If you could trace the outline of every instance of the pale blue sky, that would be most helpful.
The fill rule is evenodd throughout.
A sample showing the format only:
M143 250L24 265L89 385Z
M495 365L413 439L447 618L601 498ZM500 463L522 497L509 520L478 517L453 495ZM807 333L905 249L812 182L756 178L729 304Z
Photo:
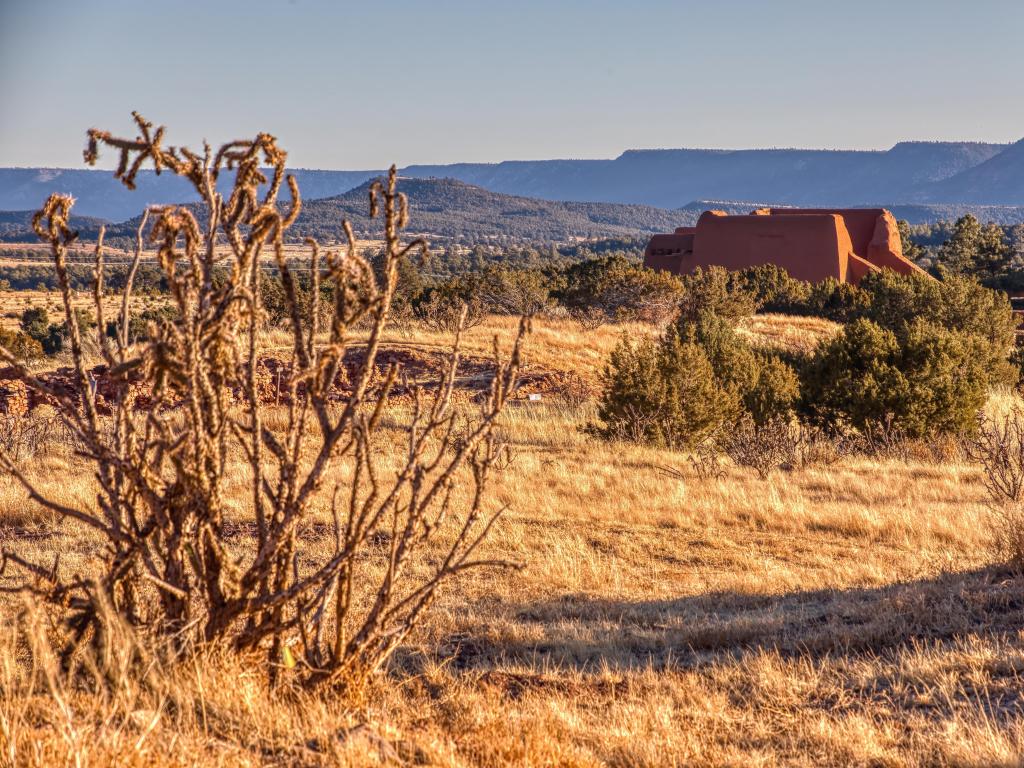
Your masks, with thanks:
M1016 140L1024 136L1024 0L793 0L473 1L185 0L178 2L111 0L0 0L0 165L80 166L85 128L96 126L129 133L132 108L169 127L171 142L221 141L267 130L279 136L295 167L363 169L414 163L615 156L628 147L767 147L885 148L902 139Z

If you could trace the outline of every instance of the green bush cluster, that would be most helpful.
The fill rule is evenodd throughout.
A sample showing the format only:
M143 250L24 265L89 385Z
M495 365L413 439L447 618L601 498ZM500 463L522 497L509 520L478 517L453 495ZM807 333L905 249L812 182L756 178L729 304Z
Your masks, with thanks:
M682 294L679 307L680 317L685 320L693 320L706 311L731 320L751 315L758 309L757 294L747 281L742 272L730 272L721 267L713 266L706 270L699 268L682 278Z
M57 280L52 264L20 264L0 267L0 279L6 286L5 290L54 290L58 288ZM155 264L143 263L138 267L133 284L135 293L158 293L167 291L167 282L159 266ZM67 266L71 290L88 291L93 288L93 268L92 264L72 263ZM110 264L105 271L105 285L110 290L121 290L125 285L129 271L128 266L121 264Z
M42 357L44 353L41 343L22 331L12 331L0 326L0 344L16 358L20 361L29 362Z
M535 266L509 266L502 264L486 264L475 270L450 277L426 288L419 301L425 301L437 294L466 302L478 300L487 312L498 314L536 313L559 307L572 311L595 310L606 320L642 320L662 322L674 314L683 292L680 277L646 268L619 253L575 263L563 268L543 268Z
M624 337L613 351L604 375L604 394L598 414L603 424L599 429L606 436L664 445L673 448L691 447L711 435L726 419L734 417L739 403L716 377L705 351L697 344L683 339L671 328L659 341L645 340L635 343Z
M128 343L132 344L149 340L151 336L150 332L152 324L159 325L164 322L174 321L176 314L174 308L168 305L163 306L147 308L140 312L132 312L129 318L128 327ZM107 337L113 339L117 337L120 323L116 320L109 320L106 325L105 332Z
M391 315L397 318L418 317L425 319L457 314L462 303L472 307L476 313L511 314L534 314L561 308L567 311L586 310L602 322L628 320L663 323L675 314L684 291L682 281L678 276L648 269L619 251L564 265L544 267L529 264L481 263L457 274L445 275L434 272L434 258L424 262L406 260L400 268ZM287 321L284 285L278 275L270 274L263 280L262 301L268 326L277 326ZM308 273L300 272L293 278L299 305L306 315L311 304L311 283ZM321 283L321 308L331 303L329 282Z
M900 335L864 318L852 322L836 337L824 343L806 369L803 385L805 410L811 422L835 428L869 429L873 424L888 423L910 437L929 437L945 433L962 434L971 432L987 396L990 382L983 341L979 337L956 332L919 319L908 325Z
M791 417L801 394L796 371L776 356L757 352L737 336L729 320L706 308L691 317L684 315L656 341L648 340L636 344L623 337L603 373L604 389L598 416L604 424L597 429L608 437L624 437L674 448L692 447L746 415L760 425L778 418Z
M646 269L622 255L614 255L608 257L586 260L568 267L561 275L560 286L553 291L553 295L563 306L573 311L596 311L605 320L638 320L659 324L674 315L684 293L684 279L666 272Z
M31 307L23 311L20 323L20 328L23 333L39 344L41 354L54 355L60 352L63 348L67 333L66 323L51 323L46 309L41 307Z
M549 307L552 300L549 280L540 270L511 268L500 265L489 265L478 271L454 276L432 284L421 283L416 293L408 293L403 299L417 316L423 319L436 318L440 315L457 317L463 304L470 307L475 315L484 313L505 314L535 314Z
M41 307L30 307L23 311L20 322L20 332L38 344L41 355L53 356L61 352L64 348L69 335L69 329L66 321L55 323L51 322L46 309ZM95 327L96 323L91 313L84 309L79 308L75 310L77 323L83 331Z
M884 422L910 437L971 433L991 387L1014 383L1020 375L1009 357L1014 347L1016 322L1005 294L985 288L972 279L948 274L944 280L884 271L868 275L858 287L830 280L814 285L794 280L775 266L731 273L715 268L686 276L677 324L656 342L620 343L604 373L604 392L599 413L606 436L634 433L639 439L671 446L694 446L714 431L749 418L756 426L794 417L831 430L866 430ZM790 359L754 350L734 333L735 321L762 307L829 317L846 323L842 333L825 341L806 359ZM710 382L692 381L710 375ZM631 400L634 389L643 396Z

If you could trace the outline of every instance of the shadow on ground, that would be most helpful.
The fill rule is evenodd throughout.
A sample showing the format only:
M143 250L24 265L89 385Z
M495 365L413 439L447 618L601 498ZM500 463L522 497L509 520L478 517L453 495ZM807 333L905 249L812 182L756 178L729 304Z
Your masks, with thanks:
M761 650L777 652L786 657L819 657L829 654L878 653L916 642L990 635L1019 640L1024 626L1024 575L998 568L987 568L873 588L804 591L780 595L750 595L722 592L669 600L623 601L570 593L554 600L488 608L456 634L445 639L436 651L456 668L471 669L518 662L584 670L680 667L695 667L723 657Z

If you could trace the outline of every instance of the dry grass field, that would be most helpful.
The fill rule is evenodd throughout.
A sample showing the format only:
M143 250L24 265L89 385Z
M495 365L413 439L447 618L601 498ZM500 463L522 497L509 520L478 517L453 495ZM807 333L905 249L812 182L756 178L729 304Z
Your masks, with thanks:
M206 649L172 671L154 664L146 690L127 675L103 694L66 686L46 663L44 620L29 609L18 626L19 599L6 599L0 663L0 764L42 766L436 765L471 766L855 765L1021 765L1024 756L1024 579L994 564L990 518L979 470L957 455L889 460L855 457L760 477L751 470L728 465L718 479L700 479L685 455L596 439L583 431L595 408L548 398L514 404L502 419L512 458L492 484L492 507L508 506L483 553L519 561L523 569L474 572L443 593L425 622L361 699L289 686L267 692L259 663ZM0 534L4 546L85 573L98 553L96 539L70 521L56 527L9 478L0 477ZM574 371L594 384L608 352L621 336L654 333L644 326L605 326L590 332L563 320L538 320L529 342L527 366ZM59 498L87 502L95 492L86 465L64 445L50 445L26 462L26 471ZM824 321L758 315L742 329L756 344L799 346L834 330ZM467 334L466 351L485 354L495 333L508 342L514 321L493 317ZM408 328L389 337L389 345L439 346L444 336ZM301 532L305 558L313 561L326 542L323 527L311 524ZM227 471L242 494L248 465L240 458ZM386 463L402 459L397 441L380 445ZM387 417L398 426L408 415L397 405ZM1007 407L1011 394L995 394L992 407ZM329 519L326 498L315 515Z
M0 292L0 326L10 330L18 330L22 314L28 308L42 308L46 310L51 322L64 322L64 312L59 292L52 290L22 290ZM96 313L92 295L85 291L74 291L73 305L92 314ZM112 296L104 300L104 312L107 317L116 317L122 304L118 298ZM160 299L151 299L147 297L137 297L132 305L136 311L163 303Z
M59 290L0 290L0 327L15 331L18 327L22 313L28 308L39 307L46 308L53 322L60 322L64 318ZM28 265L42 266L52 263L52 257L47 246L39 243L0 243L0 267L10 267ZM299 260L293 270L302 271L302 265L308 261L308 247L298 244L287 244L283 248L287 258ZM73 291L74 306L91 312L95 311L91 291ZM136 311L167 303L164 299L137 294L134 298L133 307ZM91 250L84 246L72 254L71 262L92 267L94 258ZM111 265L130 263L131 254L113 250L106 255L106 264ZM111 318L121 307L120 297L111 295L105 302L104 310ZM381 246L381 240L358 240L357 244L360 249L371 251ZM155 252L146 251L140 260L141 264L155 264L157 260ZM15 248L18 252L33 251L33 259L14 257L10 254ZM273 256L268 253L263 256L265 260L272 261Z

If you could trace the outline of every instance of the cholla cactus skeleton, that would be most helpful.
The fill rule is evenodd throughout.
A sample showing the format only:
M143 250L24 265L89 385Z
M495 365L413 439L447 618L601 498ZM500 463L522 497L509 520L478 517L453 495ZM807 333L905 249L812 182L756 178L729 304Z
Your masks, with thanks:
M40 505L101 532L109 550L102 578L63 580L57 566L46 568L8 552L3 560L26 568L36 578L25 588L71 609L72 647L87 637L103 643L103 603L131 622L172 636L190 632L207 641L229 637L235 648L265 648L275 661L287 639L298 639L309 680L359 681L378 668L417 621L445 579L470 567L512 564L474 556L496 517L483 518L483 500L488 473L502 449L494 433L495 422L516 382L521 343L529 323L524 319L507 363L499 361L488 401L470 428L458 430L451 400L458 361L459 333L439 387L429 396L414 386L413 420L406 432L405 463L391 480L379 475L371 441L400 370L393 365L380 377L375 366L401 260L427 246L419 238L403 246L399 236L408 219L408 202L396 189L396 170L370 188L371 216L382 213L385 244L382 280L359 253L351 227L346 222L347 248L325 254L308 239L314 305L308 319L301 316L294 277L283 247L285 233L297 219L301 205L297 183L285 170L286 154L268 133L200 153L162 145L164 132L134 114L141 136L132 141L91 129L85 159L92 165L105 145L121 152L115 176L131 189L144 162L188 179L204 201L205 230L188 207L164 206L146 211L159 261L169 285L176 318L157 327L140 349L128 345L132 281L142 256L145 218L140 228L113 342L104 335L102 233L96 248L94 297L99 347L114 377L140 376L152 386L153 407L140 417L125 398L114 404L113 433L101 427L82 352L81 333L72 304L65 256L76 235L67 225L72 199L54 194L34 218L35 231L51 247L80 387L74 397L49 388L0 348L27 386L60 402L60 415L95 466L100 490L98 509L76 509L47 498L2 451L0 462ZM290 316L292 370L284 431L268 428L258 386L261 253L268 248L281 275ZM341 456L351 461L351 480L334 488L334 553L305 574L297 566L296 535L314 497L335 477ZM232 451L243 450L251 470L249 514L255 531L250 552L225 547L224 468ZM389 542L382 578L359 605L353 596L355 563L370 537L384 531ZM349 328L358 321L370 324L363 359L352 381L351 395L340 409L329 404L328 394L350 345ZM436 542L443 550L428 578L411 583L405 573L416 554ZM325 342L317 325L320 274L334 286L334 305ZM472 478L468 509L452 512L452 492L464 467ZM227 200L216 189L224 171L235 171ZM286 185L291 199L282 207L277 196ZM228 278L215 281L215 272L226 267Z

